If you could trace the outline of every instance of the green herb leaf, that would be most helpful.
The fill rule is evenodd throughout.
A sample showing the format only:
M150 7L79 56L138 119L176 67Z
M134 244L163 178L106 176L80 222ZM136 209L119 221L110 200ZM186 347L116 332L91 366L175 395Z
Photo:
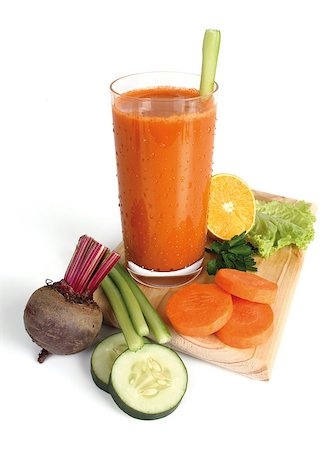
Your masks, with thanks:
M247 242L246 232L244 232L239 235L234 236L230 241L220 242L216 241L211 244L211 248L205 250L217 255L216 259L209 261L207 265L207 271L209 275L215 275L217 271L223 268L230 268L242 271L249 271L253 272L257 271L256 262L251 255L256 251L251 244Z
M211 251L217 254L220 254L222 250L222 244L223 243L215 241L217 242L213 242L211 246Z
M244 232L239 235L234 236L230 241L227 241L227 242L231 248L237 246L242 245L246 243L246 232Z
M212 260L210 260L207 264L207 271L209 275L215 275L218 269L217 267L216 260L214 259Z

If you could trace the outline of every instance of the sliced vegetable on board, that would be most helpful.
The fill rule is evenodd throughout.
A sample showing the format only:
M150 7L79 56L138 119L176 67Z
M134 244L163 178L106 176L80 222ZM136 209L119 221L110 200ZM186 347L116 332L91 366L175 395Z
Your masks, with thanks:
M171 340L171 335L167 327L164 322L160 316L151 304L143 292L130 275L127 270L123 265L118 262L115 266L112 271L118 271L130 288L135 297L138 302L147 323L150 331L153 335L157 342L161 344L165 344Z
M166 314L174 329L181 334L191 336L207 336L218 330L228 321L232 314L232 302L231 295L223 291L214 284L192 284L184 287L175 292L170 298L166 306Z
M273 329L273 312L271 306L267 304L252 302L233 296L233 313L230 319L220 330L215 333L218 338L226 345L237 348L246 348L253 347L265 343L271 334Z
M129 315L128 311L121 294L117 287L109 276L106 276L100 285L104 292L112 308L118 323L123 333L128 346L131 351L137 351L143 346L144 342L143 337L138 334L134 328L132 321Z
M109 393L109 380L112 367L117 357L126 350L129 348L122 332L119 332L107 337L98 344L97 345L94 350L91 357L91 375L96 385L103 390ZM145 343L151 343L147 338L143 338Z
M115 361L112 367L109 384L110 393L117 404L122 410L131 416L140 419L151 420L161 418L166 416L174 411L180 403L187 389L188 377L186 368L178 354L171 349L159 344L144 344L141 350L133 352L129 350L124 351Z
M124 278L124 276L116 270L111 270L109 276L118 288L129 313L131 319L134 327L137 333L141 336L145 336L149 334L149 329L147 324L144 318L142 311L138 302L132 290Z
M215 283L223 290L235 296L251 301L261 303L273 303L275 300L278 288L277 284L253 273L242 272L232 269L220 269L215 276Z
M157 342L163 344L168 342L171 338L170 332L158 313L151 304L141 289L131 277L125 267L118 263L109 274L101 283L101 287L111 306L118 322L119 326L123 332L130 349L134 351L138 350L143 344L143 339L139 339L144 332L148 335L152 336ZM144 324L140 329L138 325L136 330L135 325ZM141 329L141 333L137 332Z

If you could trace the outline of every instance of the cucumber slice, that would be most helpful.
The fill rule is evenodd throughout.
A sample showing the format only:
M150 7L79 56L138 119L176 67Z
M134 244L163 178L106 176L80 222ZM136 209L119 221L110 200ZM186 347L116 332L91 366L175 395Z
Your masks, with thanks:
M96 385L104 391L109 392L109 381L111 369L115 360L121 353L128 349L128 345L122 332L107 337L96 346L92 354L91 361L91 371L92 377ZM144 342L150 342L147 338L143 338Z
M136 352L128 350L124 351L114 362L111 372L109 384L110 393L117 404L122 410L131 416L140 419L145 419L150 420L164 417L171 413L177 408L185 393L187 386L188 377L186 368L178 354L171 349L160 344L145 344L141 349Z

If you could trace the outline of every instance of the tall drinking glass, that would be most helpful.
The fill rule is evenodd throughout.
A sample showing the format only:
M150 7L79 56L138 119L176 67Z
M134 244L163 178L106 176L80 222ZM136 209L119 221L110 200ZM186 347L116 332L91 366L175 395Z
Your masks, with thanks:
M217 83L213 93L207 96L199 96L200 76L192 74L168 72L154 72L125 76L111 83L113 121L122 227L127 266L133 277L142 283L152 286L174 286L181 285L195 278L201 271L207 232L207 214L212 165L212 160L216 114L216 96L218 88Z

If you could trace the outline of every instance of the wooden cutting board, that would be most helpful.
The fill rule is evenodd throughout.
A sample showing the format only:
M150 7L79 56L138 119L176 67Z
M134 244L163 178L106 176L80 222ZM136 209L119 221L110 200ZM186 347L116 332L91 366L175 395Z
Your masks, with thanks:
M291 245L282 249L266 260L257 256L258 275L277 283L279 288L275 303L272 305L274 313L274 330L267 342L254 348L244 349L237 349L225 345L213 335L203 338L188 337L177 334L170 325L165 313L165 305L176 288L151 288L139 285L152 304L157 310L169 326L173 338L167 345L176 350L208 362L259 380L269 380L293 295L303 262L304 252ZM95 292L95 299L103 311L105 323L114 326L118 326L107 299L100 288ZM297 200L262 192L254 191L256 199L267 201L274 200L291 203ZM213 277L208 275L205 269L193 282L196 283L213 283ZM124 261L124 248L122 242L116 250L121 254L121 262ZM315 205L311 205L311 209L314 214L316 210Z

